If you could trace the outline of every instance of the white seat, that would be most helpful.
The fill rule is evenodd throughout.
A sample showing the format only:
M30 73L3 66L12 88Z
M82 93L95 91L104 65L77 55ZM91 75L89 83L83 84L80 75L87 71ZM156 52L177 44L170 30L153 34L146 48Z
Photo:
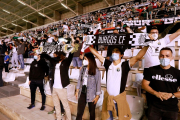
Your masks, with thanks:
M71 79L73 79L78 80L80 71L79 69L72 69L71 74L69 77Z
M102 106L104 98L104 91L102 89L101 92L99 100L97 101L96 108Z
M25 88L29 88L29 77L27 77L26 82L22 84L19 84L19 88L21 86Z
M30 72L30 65L26 65L25 70L24 68L24 72Z
M133 56L136 56L139 52L141 49L134 49L133 52Z
M2 74L2 79L5 79L7 75L7 73L3 71Z
M126 95L126 98L129 105L132 116L131 120L140 120L141 116L142 118L144 107L144 99L141 97L129 95Z
M47 95L51 95L51 91L49 83L49 82L48 80L46 84L44 84L44 88L45 92Z
M7 73L7 74L6 78L2 79L6 82L10 82L15 80L15 73Z
M26 63L31 64L34 60L34 58L27 58Z
M105 51L102 51L102 55L103 57L107 57L107 50L103 50Z
M126 86L127 87L131 86L133 84L132 77L132 73L130 72L129 71L127 79Z
M125 56L131 57L132 55L132 50L130 49L126 49L124 53L124 57Z
M67 87L67 96L68 100L72 102L77 104L78 102L78 100L75 95L75 85L71 84L70 83Z
M101 73L103 77L101 80L101 84L106 85L106 71L101 71ZM104 73L104 74L103 75L103 73Z
M70 83L67 87L67 97L68 99L75 96L75 85L71 84Z
M98 60L100 59L95 58L96 63L98 68L103 68L105 67L101 65L103 64Z
M143 73L136 73L135 81L134 81L132 86L133 88L137 88L138 86L139 83L140 85L143 79Z
M100 51L97 52L101 55L102 55L102 52Z

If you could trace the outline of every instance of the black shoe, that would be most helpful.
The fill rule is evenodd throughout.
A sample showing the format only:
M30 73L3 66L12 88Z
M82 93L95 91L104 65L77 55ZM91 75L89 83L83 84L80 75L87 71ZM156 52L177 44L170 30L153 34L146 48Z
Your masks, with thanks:
M45 105L42 105L40 109L40 110L44 110L45 109Z
M28 107L26 108L30 109L34 107L36 106L33 104L32 104Z

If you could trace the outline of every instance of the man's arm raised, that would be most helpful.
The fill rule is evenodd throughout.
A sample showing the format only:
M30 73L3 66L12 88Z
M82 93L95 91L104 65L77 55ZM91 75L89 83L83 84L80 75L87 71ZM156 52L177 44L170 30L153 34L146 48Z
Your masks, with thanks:
M92 53L93 54L98 58L101 63L105 62L104 61L104 57L97 52L98 51L93 48L94 47L89 46L89 48Z
M178 37L180 34L180 29L179 29L174 33L169 36L169 39L171 43L176 37Z
M149 46L144 46L146 47L142 47L144 48L140 50L138 54L129 60L130 65L131 67L144 56Z

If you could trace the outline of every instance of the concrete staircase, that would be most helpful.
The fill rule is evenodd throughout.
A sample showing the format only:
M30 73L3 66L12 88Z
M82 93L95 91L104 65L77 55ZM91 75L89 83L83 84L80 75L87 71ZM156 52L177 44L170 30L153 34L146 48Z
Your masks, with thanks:
M17 77L15 81L5 83L5 85L6 86L0 87L0 98L8 97L18 95L20 94L20 91L19 84L25 83L26 81L26 77L28 76L19 76L21 77Z

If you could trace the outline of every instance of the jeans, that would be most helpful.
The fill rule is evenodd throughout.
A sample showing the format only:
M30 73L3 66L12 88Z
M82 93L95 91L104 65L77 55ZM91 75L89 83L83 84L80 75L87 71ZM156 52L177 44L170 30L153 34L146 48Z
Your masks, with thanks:
M3 69L0 69L0 87L4 86L3 85L2 74Z
M41 81L31 81L30 85L31 97L31 104L34 104L35 102L35 100L36 90L38 86L42 97L42 105L45 105L46 97L45 93L44 92L44 87L43 80Z
M16 63L16 67L18 67L19 66L18 61L18 57L17 53L13 53L11 61L12 65L12 67L15 67L15 63Z
M86 94L85 93L81 93L80 97L78 101L78 107L76 120L82 120L82 118L86 104ZM95 112L96 104L95 104L92 102L88 102L89 111L90 115L90 120L95 120Z
M178 118L178 112L172 111L168 111L157 108L153 106L150 106L148 110L148 120L177 120Z
M4 66L5 64L5 72L9 72L9 67L8 69L9 63L5 63Z
M21 69L24 69L24 59L22 54L19 54L18 57L19 61L21 65Z
M109 111L110 118L106 119L109 120L113 120L113 116L112 111ZM117 114L118 117L118 112L117 103L113 103L115 104L115 106Z
M72 59L73 63L73 67L81 67L82 65L82 60L78 57L73 57L73 61Z

